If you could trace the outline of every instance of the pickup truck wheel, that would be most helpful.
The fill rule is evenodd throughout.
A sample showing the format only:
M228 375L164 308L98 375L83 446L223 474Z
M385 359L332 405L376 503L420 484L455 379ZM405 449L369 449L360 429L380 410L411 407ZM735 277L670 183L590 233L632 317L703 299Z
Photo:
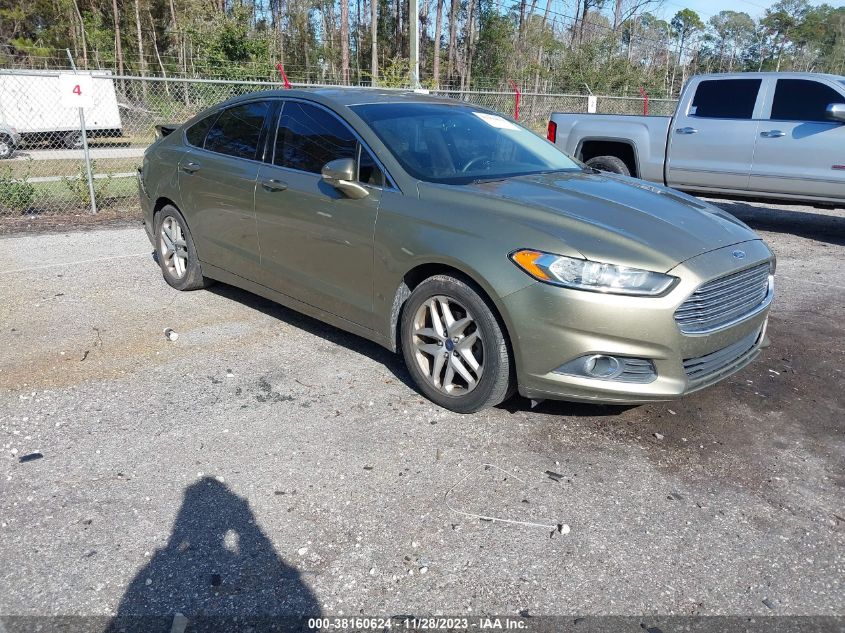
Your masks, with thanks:
M15 146L12 140L8 136L4 135L0 135L0 159L7 159L11 157L15 150Z
M587 165L601 171L620 174L626 176L630 176L631 172L625 162L621 159L615 156L598 156L586 161Z

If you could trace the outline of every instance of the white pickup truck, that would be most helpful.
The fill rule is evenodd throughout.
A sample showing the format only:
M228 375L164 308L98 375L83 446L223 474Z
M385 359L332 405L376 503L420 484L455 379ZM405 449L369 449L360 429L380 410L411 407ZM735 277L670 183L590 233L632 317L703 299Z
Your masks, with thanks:
M745 73L695 76L686 84L673 117L552 113L548 126L548 138L564 151L597 169L630 175L681 190L706 194L807 201L814 204L845 206L845 77L810 73Z

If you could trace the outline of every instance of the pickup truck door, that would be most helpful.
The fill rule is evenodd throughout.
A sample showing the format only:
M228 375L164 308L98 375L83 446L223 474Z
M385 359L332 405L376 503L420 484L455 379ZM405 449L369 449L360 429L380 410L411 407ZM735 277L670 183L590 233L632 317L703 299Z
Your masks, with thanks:
M754 192L788 194L828 198L845 199L845 124L827 119L826 108L830 103L845 103L845 83L841 90L821 81L809 79L770 79L773 85L773 98L759 127L751 176L750 187Z
M763 99L759 97L762 80L758 79L719 79L694 81L684 93L669 132L666 167L666 182L670 187L741 190L748 189L758 122L754 116Z

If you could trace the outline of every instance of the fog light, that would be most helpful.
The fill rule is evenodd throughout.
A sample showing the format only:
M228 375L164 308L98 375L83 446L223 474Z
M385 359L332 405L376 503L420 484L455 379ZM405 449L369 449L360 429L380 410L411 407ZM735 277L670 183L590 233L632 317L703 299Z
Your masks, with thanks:
M595 355L587 358L584 364L585 372L589 375L597 378L610 379L614 378L622 372L623 366L618 359L612 356L602 355Z
M635 383L649 383L657 378L656 367L651 359L615 356L607 354L592 354L577 358L562 365L553 371L555 373L596 379Z

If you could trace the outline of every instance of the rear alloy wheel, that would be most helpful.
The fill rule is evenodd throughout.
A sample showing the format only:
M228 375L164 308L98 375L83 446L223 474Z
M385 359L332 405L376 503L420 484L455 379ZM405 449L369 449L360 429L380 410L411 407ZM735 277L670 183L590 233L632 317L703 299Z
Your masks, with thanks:
M587 165L593 168L601 171L620 174L626 176L630 176L631 174L630 170L623 160L615 156L598 156L586 161Z
M476 290L462 280L447 275L439 275L423 281L412 293L403 309L401 332L402 349L407 367L419 388L427 397L439 405L459 413L470 413L500 403L511 394L512 366L510 352L501 327L492 310Z
M182 214L172 205L165 205L156 215L155 225L156 229L156 255L164 277L168 284L179 290L192 290L206 287L213 282L203 276L192 238Z

